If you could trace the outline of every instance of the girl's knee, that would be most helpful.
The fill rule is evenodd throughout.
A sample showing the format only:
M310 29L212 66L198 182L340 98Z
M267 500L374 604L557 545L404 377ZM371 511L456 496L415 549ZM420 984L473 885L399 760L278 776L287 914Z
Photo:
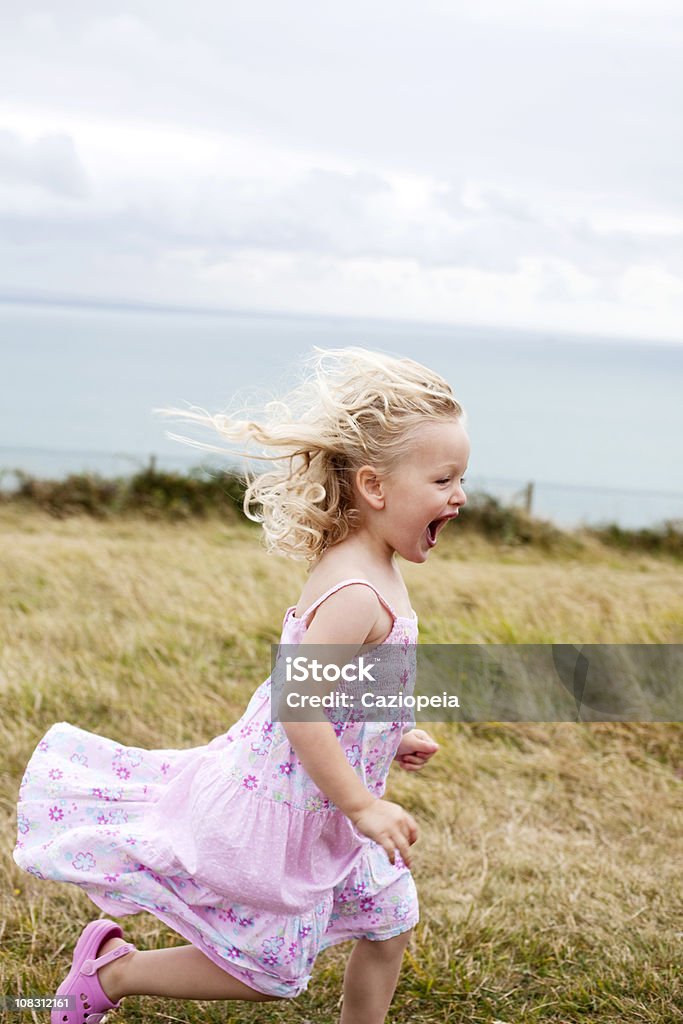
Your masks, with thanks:
M414 929L412 928L388 939L380 940L360 940L366 943L366 948L379 958L390 960L402 955L410 941Z
M396 943L396 947L403 951L409 944L415 928L413 927L386 941Z

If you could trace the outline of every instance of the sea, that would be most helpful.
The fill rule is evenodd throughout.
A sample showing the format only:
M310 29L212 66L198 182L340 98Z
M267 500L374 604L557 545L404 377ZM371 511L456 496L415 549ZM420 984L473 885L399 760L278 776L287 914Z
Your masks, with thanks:
M444 375L466 412L472 451L465 489L523 505L530 497L533 514L565 527L614 523L630 528L654 526L673 520L683 524L683 342L639 341L540 331L245 311L223 312L136 306L0 302L0 487L12 490L19 471L54 480L72 472L91 471L108 476L128 474L148 465L180 470L235 466L234 456L207 455L166 435L168 431L211 443L221 439L154 414L155 407L201 408L215 414L247 401L254 407L280 395L297 382L303 360L315 346L330 348L354 345L416 359Z

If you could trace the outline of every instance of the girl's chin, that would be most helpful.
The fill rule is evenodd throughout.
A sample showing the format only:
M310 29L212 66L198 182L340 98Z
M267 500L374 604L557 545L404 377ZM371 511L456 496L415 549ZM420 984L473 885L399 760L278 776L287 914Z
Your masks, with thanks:
M421 563L427 560L428 557L433 546L428 544L426 536L424 534L420 540L413 555L406 554L401 557L406 557L406 560L417 563Z
M426 561L431 550L435 545L429 543L427 532L425 530L412 548L408 548L400 547L394 548L394 552L406 561L416 563L422 563Z

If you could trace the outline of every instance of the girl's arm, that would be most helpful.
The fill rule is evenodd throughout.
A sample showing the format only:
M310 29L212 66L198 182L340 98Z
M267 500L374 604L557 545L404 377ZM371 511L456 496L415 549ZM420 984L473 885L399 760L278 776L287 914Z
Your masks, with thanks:
M283 725L291 744L308 775L323 793L353 822L356 817L377 800L371 795L349 763L330 723L322 722L288 722Z
M414 819L396 803L374 797L364 785L349 763L328 720L303 722L283 722L283 727L293 748L307 773L316 785L351 821L360 832L382 845L394 864L396 848L406 864L410 864L409 846L416 841L418 833ZM311 645L348 645L345 652L347 662L361 648L374 627L380 612L380 605L374 593L365 585L349 585L326 599L319 607L299 647Z

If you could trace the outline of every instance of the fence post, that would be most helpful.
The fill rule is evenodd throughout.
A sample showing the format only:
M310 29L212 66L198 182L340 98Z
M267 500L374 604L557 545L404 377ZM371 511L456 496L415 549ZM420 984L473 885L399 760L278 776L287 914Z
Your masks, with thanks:
M527 514L531 515L532 509L534 486L534 482L529 482L526 486L523 493L524 495L524 507Z
M152 454L150 457L149 463L148 472L153 474L156 470L156 455Z

